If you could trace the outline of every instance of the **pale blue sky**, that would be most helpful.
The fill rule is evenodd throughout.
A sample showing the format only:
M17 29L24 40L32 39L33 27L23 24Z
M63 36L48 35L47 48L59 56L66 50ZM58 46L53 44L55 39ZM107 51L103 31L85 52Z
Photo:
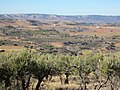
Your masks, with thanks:
M33 13L46 14L50 14L67 15L120 15L120 0L0 0L0 14L8 14L25 13Z

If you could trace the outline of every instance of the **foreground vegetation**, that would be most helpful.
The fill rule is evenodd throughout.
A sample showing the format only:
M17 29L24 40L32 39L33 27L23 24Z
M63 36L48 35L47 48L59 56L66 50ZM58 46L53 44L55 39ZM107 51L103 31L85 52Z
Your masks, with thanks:
M70 81L69 77L72 76L80 77L76 79L80 80L77 82L79 86L80 87L77 87L73 90L102 90L100 89L108 90L106 89L113 90L119 90L120 86L120 53L109 53L105 54L97 53L93 53L93 52L82 55L74 56L66 55L62 55L44 54L29 50L21 50L23 51L6 52L0 53L0 90L48 90L44 88L43 87L42 83L43 84L47 81L52 82L52 77L56 77L55 76L59 77L61 84L68 84L71 82ZM65 90L71 90L69 87ZM60 89L51 89L54 90L62 90ZM62 75L65 75L65 78L62 77Z

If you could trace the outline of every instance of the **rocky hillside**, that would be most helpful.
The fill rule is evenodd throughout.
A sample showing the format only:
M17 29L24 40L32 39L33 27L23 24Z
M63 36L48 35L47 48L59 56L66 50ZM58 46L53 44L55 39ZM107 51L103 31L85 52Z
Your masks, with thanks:
M120 22L120 16L108 16L94 15L82 15L70 16L60 15L46 14L0 14L0 18L16 19L20 19L35 20L50 20L65 21L75 21L79 22L92 23L115 23Z

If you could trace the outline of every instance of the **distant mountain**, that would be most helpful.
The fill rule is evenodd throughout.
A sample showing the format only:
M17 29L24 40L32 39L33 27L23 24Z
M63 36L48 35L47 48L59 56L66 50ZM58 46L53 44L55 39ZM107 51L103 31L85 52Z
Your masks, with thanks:
M46 14L0 14L0 18L15 19L20 19L35 20L49 20L64 21L62 20L67 21L74 21L78 22L93 23L115 23L120 22L120 16L109 16L95 15L82 15L70 16L60 15Z

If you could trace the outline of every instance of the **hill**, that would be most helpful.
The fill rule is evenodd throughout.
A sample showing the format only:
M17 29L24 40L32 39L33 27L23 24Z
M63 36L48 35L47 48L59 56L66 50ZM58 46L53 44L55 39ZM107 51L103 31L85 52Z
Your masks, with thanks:
M91 23L113 23L118 22L116 23L120 22L120 16L109 16L95 15L82 15L70 16L60 15L46 14L0 14L0 18L15 19L20 19L35 20L49 20L64 21L74 21L78 22Z

